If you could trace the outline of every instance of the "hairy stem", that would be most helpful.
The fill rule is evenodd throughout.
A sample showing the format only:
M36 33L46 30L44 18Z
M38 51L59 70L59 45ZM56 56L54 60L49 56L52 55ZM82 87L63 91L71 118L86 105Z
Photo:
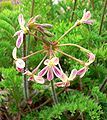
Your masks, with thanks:
M66 56L78 62L82 65L85 65L85 62L82 61L66 53L60 50L57 50L57 51Z
M102 14L100 27L99 31L99 35L101 35L103 22L104 21L104 17L106 9L107 4L107 0L105 0L104 6Z
M74 2L73 13L72 11L71 21L73 21L74 14L74 10L75 12L77 0L75 0Z
M56 94L55 87L52 79L51 81L51 85L52 91L52 95L54 103L55 104L59 103L58 102L57 95Z

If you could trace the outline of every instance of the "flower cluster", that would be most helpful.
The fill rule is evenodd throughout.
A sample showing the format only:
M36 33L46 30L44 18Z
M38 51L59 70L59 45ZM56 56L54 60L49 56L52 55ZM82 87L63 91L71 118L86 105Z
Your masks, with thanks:
M92 24L93 22L94 21L90 20L91 15L90 11L88 11L84 10L83 16L81 20L77 20L73 27L71 27L68 31L57 40L55 41L47 41L43 36L43 39L39 39L43 41L43 50L37 51L27 56L21 58L17 58L17 49L20 48L23 43L23 39L25 35L29 34L34 36L35 37L39 37L35 35L35 31L39 32L44 36L52 36L52 34L48 31L45 29L53 27L49 24L40 24L36 23L36 20L40 17L38 16L34 17L29 20L27 24L25 24L25 21L22 14L19 15L18 19L21 30L17 31L14 36L18 36L16 43L16 47L13 50L12 55L15 61L16 67L16 69L20 72L25 72L22 74L29 76L29 79L27 80L36 81L37 83L44 84L46 80L47 79L49 81L53 80L55 76L56 77L58 78L62 81L54 84L58 87L66 87L70 86L70 81L73 81L78 75L81 79L83 77L89 68L89 65L94 62L95 58L95 55L88 50L78 45L74 44L59 44L58 40L59 41L61 39L73 28L84 23L87 24ZM58 52L78 62L83 65L83 68L79 69L80 70L74 69L72 70L70 76L68 77L64 72L62 69L58 58L57 55ZM60 50L61 45L62 46L74 46L78 48L84 50L82 51L86 52L88 59L89 60L85 62L70 55ZM31 72L29 70L23 71L23 70L25 67L25 63L24 61L28 58L40 52L41 52L46 55L45 56L37 67ZM41 70L38 73L38 71L40 67L43 62L44 62L45 67ZM45 79L45 75L47 75L47 76Z

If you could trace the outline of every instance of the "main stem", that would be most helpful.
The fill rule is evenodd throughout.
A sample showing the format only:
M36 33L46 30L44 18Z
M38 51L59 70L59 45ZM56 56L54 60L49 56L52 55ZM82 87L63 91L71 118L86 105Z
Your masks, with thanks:
M24 85L24 96L26 100L29 98L28 86L28 82L27 79L26 74L23 75ZM24 34L23 41L23 57L25 57L27 53L26 39L26 36ZM26 62L25 60L25 65L24 72L25 72L27 68Z
M102 14L100 27L99 31L99 35L101 35L102 27L104 19L105 12L107 4L107 0L105 0L103 12Z
M52 91L52 95L54 103L55 104L59 103L58 102L57 95L56 94L55 87L52 79L51 81L51 85Z
M74 1L74 6L72 14L71 21L73 21L74 13L74 12L76 8L76 6L77 0Z

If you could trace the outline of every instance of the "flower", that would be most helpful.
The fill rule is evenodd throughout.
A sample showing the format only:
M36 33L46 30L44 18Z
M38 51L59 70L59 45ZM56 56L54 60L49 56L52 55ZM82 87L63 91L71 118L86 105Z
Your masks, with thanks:
M75 69L74 68L71 72L70 76L68 77L64 72L60 79L62 80L62 82L58 82L54 84L58 87L66 87L70 86L70 81L73 81L75 78L77 74L77 70Z
M46 81L42 78L44 77L34 75L33 73L27 70L24 74L28 75L29 76L31 77L27 80L33 81L37 81L35 82L42 84Z
M92 53L88 53L88 56L89 58L87 63L85 63L85 66L79 70L77 71L77 75L81 76L79 77L82 78L84 76L88 69L88 66L92 63L93 63L95 59L95 55Z
M61 70L57 67L55 66L58 65L59 61L59 58L55 57L51 59L46 59L44 62L45 66L46 65L38 74L40 76L44 76L47 72L47 78L49 81L53 79L54 77L54 73L56 77L60 78L62 75L62 74Z
M24 67L25 67L25 63L21 58L17 58L17 54L16 56L17 52L17 50L16 46L13 50L12 55L15 60L16 68L19 72L22 72Z
M14 35L15 37L17 34L18 37L16 43L16 47L19 48L20 48L20 47L23 42L23 38L24 34L26 34L28 32L28 28L23 25L25 25L25 21L22 14L20 14L18 18L18 20L21 30L17 31Z
M95 21L89 19L91 18L91 15L90 11L87 11L86 13L86 8L83 13L83 17L82 18L79 22L82 24L83 23L87 24L91 24Z

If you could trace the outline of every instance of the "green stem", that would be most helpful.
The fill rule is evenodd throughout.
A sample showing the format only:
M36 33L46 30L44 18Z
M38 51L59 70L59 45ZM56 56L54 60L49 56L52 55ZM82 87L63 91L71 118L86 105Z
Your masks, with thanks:
M72 27L67 30L57 41L59 41L68 34L71 30L77 26L76 22Z
M37 54L38 53L46 52L44 50L40 50L38 51L37 51L24 57L23 55L22 59L25 60L30 57Z
M74 1L74 6L71 19L71 23L73 20L74 14L75 8L76 10L76 6L77 0Z
M31 13L31 18L34 14L34 10L35 0L32 0L32 4Z
M92 53L90 51L86 49L79 45L75 44L67 43L68 44L63 44L57 45L58 47L67 46L73 46L77 47L81 50L87 53Z
M54 103L55 104L59 103L58 102L57 95L56 94L55 87L52 79L51 81L51 85L52 91L52 95Z
M23 75L24 87L24 98L27 100L29 97L28 84L27 78L26 74ZM25 57L27 53L26 39L26 36L24 34L23 43L23 57ZM25 72L27 68L27 64L26 66L27 61L25 61L25 65L24 72Z
M74 60L80 63L80 64L85 66L85 62L81 61L81 60L74 57L60 50L57 50L58 52Z
M107 0L105 0L103 11L101 19L101 22L99 31L99 35L101 35L102 27L104 19L104 17L106 9L107 4Z

